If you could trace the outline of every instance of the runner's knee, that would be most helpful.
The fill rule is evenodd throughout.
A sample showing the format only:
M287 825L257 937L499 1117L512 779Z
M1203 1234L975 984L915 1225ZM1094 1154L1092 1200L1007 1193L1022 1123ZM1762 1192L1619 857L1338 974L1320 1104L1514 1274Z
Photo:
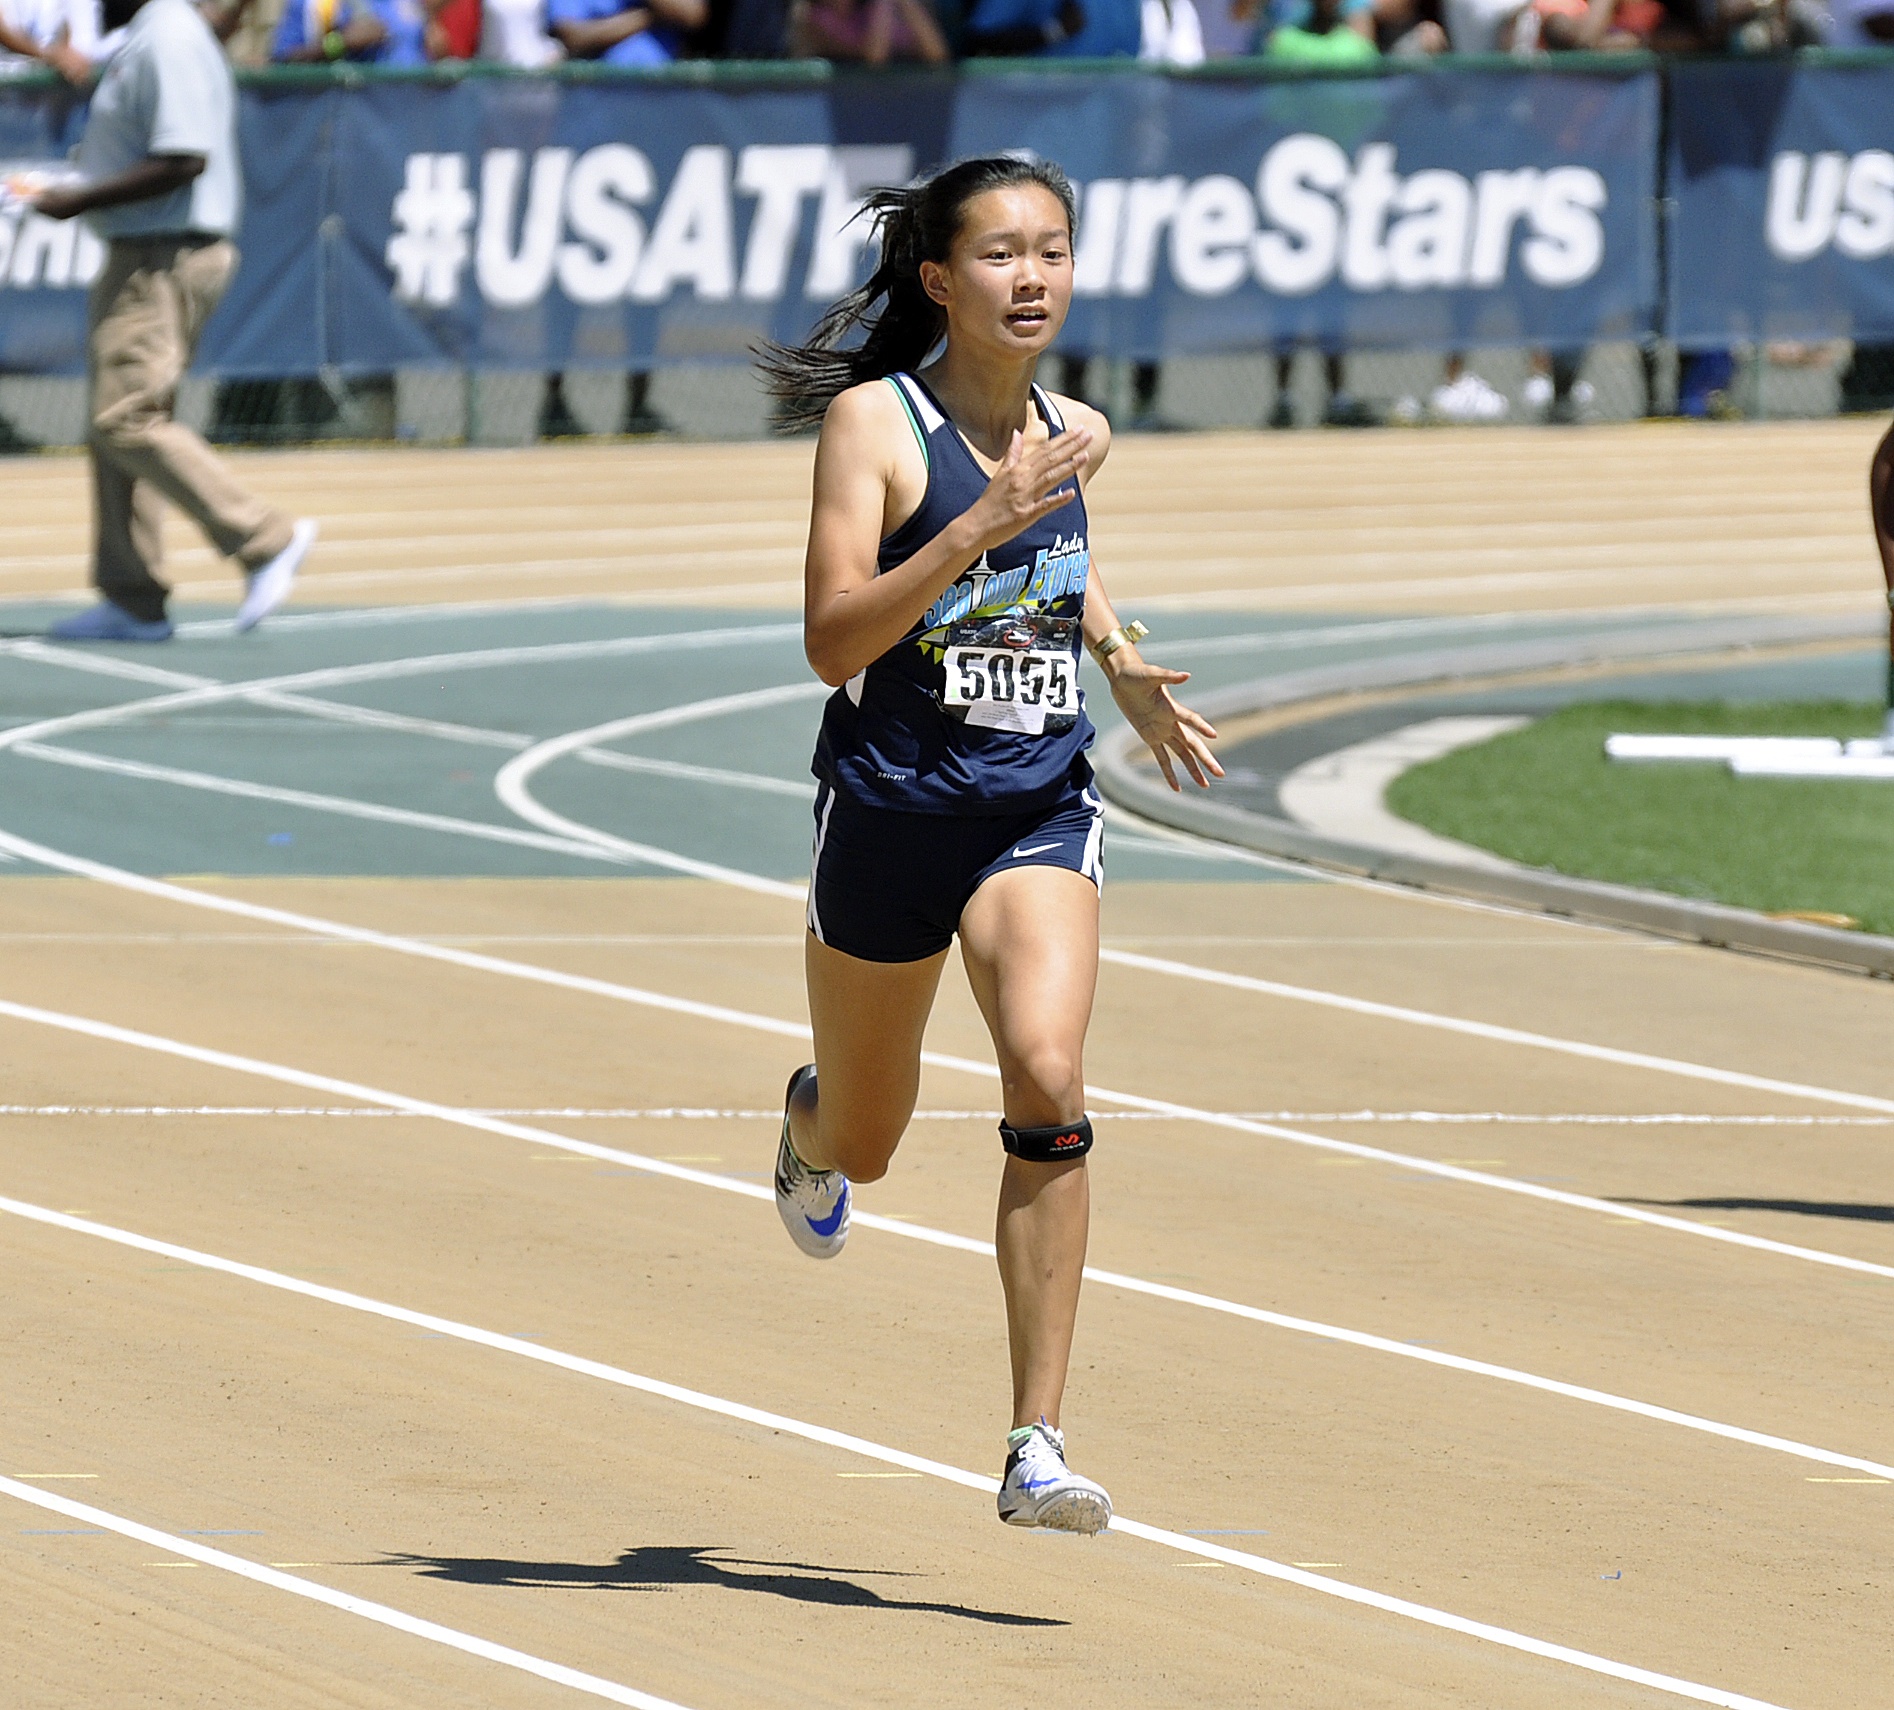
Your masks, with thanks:
M1009 1066L1004 1079L1009 1112L1035 1125L1074 1121L1083 1115L1084 1097L1082 1065L1079 1053L1062 1043L1047 1041L1036 1044L1019 1053Z
M822 1123L821 1144L827 1164L842 1171L854 1183L870 1183L884 1177L907 1124L894 1125L883 1121L857 1121Z

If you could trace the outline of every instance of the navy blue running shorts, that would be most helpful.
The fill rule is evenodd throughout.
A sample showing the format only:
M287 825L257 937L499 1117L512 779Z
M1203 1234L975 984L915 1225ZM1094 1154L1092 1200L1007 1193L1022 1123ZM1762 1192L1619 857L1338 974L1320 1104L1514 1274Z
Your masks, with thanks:
M1076 786L1055 802L1018 815L972 816L908 812L864 805L824 784L818 787L808 925L819 941L858 959L900 964L930 957L950 946L966 905L985 878L1013 867L1047 865L1078 872L1102 887L1102 803L1093 785Z

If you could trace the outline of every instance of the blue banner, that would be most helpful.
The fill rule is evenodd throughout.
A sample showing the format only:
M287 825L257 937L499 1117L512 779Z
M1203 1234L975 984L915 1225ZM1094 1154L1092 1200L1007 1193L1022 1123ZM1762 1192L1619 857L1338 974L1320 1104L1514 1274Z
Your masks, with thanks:
M1674 70L1670 161L1672 325L1679 343L1700 348L1753 339L1894 339L1894 61L1894 54L1863 64L1679 64Z
M1545 72L1461 73L1431 69L1370 79L1290 81L1091 79L1022 74L972 79L961 90L951 148L962 155L1025 146L1064 163L1083 188L1070 348L1144 358L1278 346L1304 338L1333 348L1578 344L1645 333L1657 309L1653 212L1660 85L1653 71L1613 77Z
M453 364L534 369L745 359L758 338L795 339L868 265L861 196L959 155L1026 148L1062 162L1081 190L1075 307L1063 349L1144 358L1321 343L1329 348L1569 345L1644 335L1657 318L1655 192L1660 84L1656 72L1464 72L1436 69L1360 79L1290 81L1002 69L963 76L901 73L732 87L678 80L479 77L449 83L371 80L349 87L254 80L242 94L246 205L238 280L208 330L199 366L237 377ZM0 216L0 368L76 372L83 359L83 290L103 259L98 242L74 227ZM83 118L57 91L0 88L0 160L61 156Z

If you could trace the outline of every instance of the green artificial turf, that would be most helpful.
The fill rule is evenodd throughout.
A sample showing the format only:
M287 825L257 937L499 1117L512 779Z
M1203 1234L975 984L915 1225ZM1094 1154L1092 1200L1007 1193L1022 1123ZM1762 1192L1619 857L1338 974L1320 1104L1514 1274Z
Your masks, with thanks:
M1397 779L1387 795L1393 811L1434 831L1538 867L1766 911L1815 910L1851 916L1870 932L1894 932L1894 782L1737 778L1719 764L1607 762L1602 749L1608 733L1821 735L1845 739L1879 734L1883 709L1867 704L1824 702L1758 704L1594 702L1563 709L1516 731L1416 768Z

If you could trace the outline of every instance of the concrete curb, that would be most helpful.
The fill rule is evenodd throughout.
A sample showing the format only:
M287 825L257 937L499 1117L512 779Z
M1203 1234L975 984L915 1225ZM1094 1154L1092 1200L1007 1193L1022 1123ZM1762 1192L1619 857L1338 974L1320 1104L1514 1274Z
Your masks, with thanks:
M1133 731L1123 727L1100 739L1093 759L1101 789L1116 805L1157 823L1283 859L1387 882L1675 938L1894 977L1894 939L1775 919L1755 912L1523 867L1479 868L1332 839L1280 817L1227 806L1197 792L1172 793L1151 765L1135 763L1146 752ZM1214 722L1339 694L1444 685L1475 677L1562 666L1661 660L1758 647L1878 638L1880 631L1856 618L1713 618L1634 630L1604 630L1583 637L1494 643L1308 669L1221 690L1194 704Z

